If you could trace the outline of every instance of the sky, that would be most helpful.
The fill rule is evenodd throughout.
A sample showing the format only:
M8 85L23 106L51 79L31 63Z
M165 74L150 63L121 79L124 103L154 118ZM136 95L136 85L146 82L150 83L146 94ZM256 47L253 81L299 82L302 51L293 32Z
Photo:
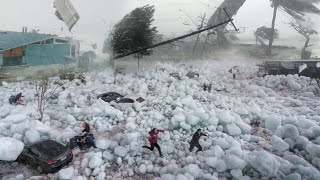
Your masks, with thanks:
M90 0L70 0L80 15L80 20L73 29L71 34L63 22L58 20L54 13L53 0L1 0L0 13L0 30L21 31L23 26L28 27L28 30L39 29L41 33L45 33L56 34L60 36L70 36L81 41L82 46L82 50L88 48L91 44L98 43L98 49L102 49L103 42L114 25L128 13L137 7L145 6L146 4L155 5L154 25L158 27L158 32L170 36L184 35L187 31L196 29L196 27L188 17L189 16L198 24L198 17L205 14L208 20L223 0ZM253 31L257 28L263 26L271 26L271 22L273 10L270 6L270 0L247 0L234 19L236 26L241 29L240 39L253 39ZM289 16L279 10L276 27L280 32L280 43L293 44L286 40L293 37L296 40L301 39L300 35L284 23L289 22ZM313 27L320 32L320 25ZM313 19L319 22L320 16ZM191 24L186 26L184 22Z

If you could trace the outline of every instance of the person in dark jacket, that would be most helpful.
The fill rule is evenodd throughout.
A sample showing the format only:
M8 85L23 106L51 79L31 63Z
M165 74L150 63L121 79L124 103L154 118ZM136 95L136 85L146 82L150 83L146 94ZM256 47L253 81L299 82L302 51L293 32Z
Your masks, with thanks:
M25 97L21 95L23 94L21 93L20 93L15 96L11 96L9 99L9 103L12 104L22 104L23 102L22 97Z
M159 145L157 142L158 140L158 133L160 132L164 132L164 130L159 130L155 128L154 128L148 133L150 134L150 138L148 140L150 143L151 147L145 146L141 146L144 148L146 148L152 151L153 151L153 150L155 146L158 150L161 157L163 157L160 146Z
M202 149L202 148L199 142L200 137L203 136L208 136L204 134L201 132L201 129L198 129L194 134L190 143L190 151L191 153L195 146L196 147L198 148L196 152L196 153L203 150Z
M86 122L81 126L85 129L82 130L83 133L87 133L87 135L90 131L90 125Z
M78 144L81 150L83 147L83 146L86 142L88 135L90 132L90 125L86 122L81 126L85 129L82 130L82 133L81 140ZM95 148L95 145L94 146Z

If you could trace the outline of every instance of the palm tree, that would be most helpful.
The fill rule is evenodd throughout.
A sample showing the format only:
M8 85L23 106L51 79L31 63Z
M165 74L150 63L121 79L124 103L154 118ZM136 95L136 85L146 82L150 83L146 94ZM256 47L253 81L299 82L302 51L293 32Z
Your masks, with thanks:
M212 26L217 24L223 21L227 20L227 18L223 11L223 9L224 7L230 16L231 17L235 16L241 7L242 7L246 0L224 0L219 7L213 14L210 18L208 22L208 26ZM224 45L227 41L224 31L227 25L228 24L226 24L216 28L217 34L217 40L219 45Z
M271 28L265 27L267 26L263 26L258 28L256 29L258 30L254 31L254 35L256 38L256 45L258 42L262 45L265 46L264 40L269 40L271 37ZM279 37L279 33L277 29L275 29L273 35L273 39L278 39Z
M318 14L319 15L320 14L320 10L316 5L320 3L320 0L270 0L272 4L270 5L273 7L274 13L273 11L272 25L271 29L272 29L270 37L273 37L275 26L276 19L277 13L278 8L280 8L291 16L296 19L302 20L306 13ZM267 56L271 56L271 51L273 42L273 38L269 39L269 44L268 49L266 53Z
M293 20L288 24L292 27L305 38L305 42L303 47L301 51L301 59L310 59L311 53L312 52L308 52L307 49L309 47L313 45L311 44L309 45L311 38L310 36L318 34L319 33L307 24L303 24L303 22L297 20Z

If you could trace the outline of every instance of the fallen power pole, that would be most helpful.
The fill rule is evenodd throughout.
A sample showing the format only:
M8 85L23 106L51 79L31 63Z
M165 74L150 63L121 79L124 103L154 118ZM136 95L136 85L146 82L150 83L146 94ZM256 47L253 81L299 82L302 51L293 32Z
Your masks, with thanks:
M142 48L126 53L121 54L113 57L113 60L118 59L125 57L141 52L160 46L174 42L187 37L201 33L209 30L220 26L228 23L231 22L231 23L234 27L236 31L238 30L235 26L232 19L231 18L228 14L225 9L224 10L226 14L229 19L225 21L220 23L213 26L208 27L185 35L177 37L173 39L172 39L162 42L146 47Z

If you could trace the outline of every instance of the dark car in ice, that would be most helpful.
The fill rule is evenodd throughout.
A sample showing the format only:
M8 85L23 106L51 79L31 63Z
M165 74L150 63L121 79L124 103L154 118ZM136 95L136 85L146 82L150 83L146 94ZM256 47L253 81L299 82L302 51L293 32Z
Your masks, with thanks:
M52 173L56 172L71 162L73 158L72 150L69 149L65 146L55 141L51 140L43 140L28 146L25 146L22 152L17 159L20 163L31 165L31 167L35 168L39 173Z
M144 104L145 99L138 95L132 94L128 95L123 97L123 98L115 100L110 102L110 105L118 109L125 109L130 107L136 109Z
M123 97L125 97L120 94L115 92L110 92L106 93L98 95L98 100L99 98L106 102L108 102L115 101L115 100L123 98Z

